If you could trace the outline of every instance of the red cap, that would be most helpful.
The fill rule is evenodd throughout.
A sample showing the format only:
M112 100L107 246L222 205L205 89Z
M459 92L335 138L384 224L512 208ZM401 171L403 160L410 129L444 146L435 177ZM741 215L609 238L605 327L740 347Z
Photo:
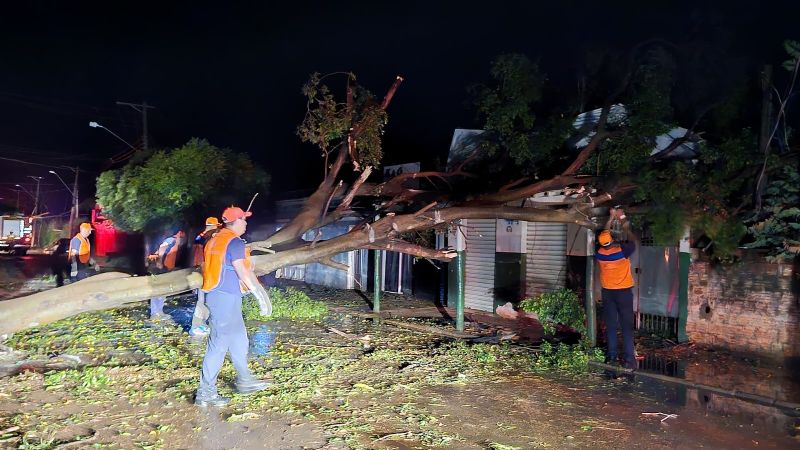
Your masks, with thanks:
M228 223L232 222L238 219L249 217L252 215L252 212L246 212L238 207L232 206L227 208L223 211L222 216L223 222Z

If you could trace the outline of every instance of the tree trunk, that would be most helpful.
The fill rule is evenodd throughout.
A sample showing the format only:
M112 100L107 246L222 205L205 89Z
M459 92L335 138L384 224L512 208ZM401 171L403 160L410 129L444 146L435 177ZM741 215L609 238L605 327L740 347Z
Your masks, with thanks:
M772 75L773 73L771 65L765 65L761 74L761 82L762 96L760 120L759 143L759 151L763 156L764 160L768 159L772 135ZM762 204L762 200L764 189L768 182L766 173L763 170L757 180L757 184L755 190L755 198L754 200L756 211L760 211Z
M114 308L146 300L153 297L174 295L198 288L202 285L202 275L195 269L185 269L154 276L132 276L122 273L105 273L62 287L22 297L0 302L0 337L31 327L39 326L85 312ZM323 261L337 254L361 248L400 248L407 253L448 261L453 255L447 251L428 249L411 244L399 245L394 237L403 232L429 228L437 224L451 222L456 219L493 218L547 222L572 223L590 227L594 225L584 215L574 210L549 210L500 206L488 207L453 207L416 214L387 216L365 227L354 229L343 235L313 245L309 243L295 248L270 254L252 256L256 274L261 275L273 272L279 268L292 265ZM257 247L260 242L254 242L252 246Z
M340 145L337 156L316 192L309 197L299 214L288 224L266 240L250 243L254 252L268 252L251 258L257 275L267 274L286 266L317 262L344 269L342 263L332 263L330 259L334 255L358 249L374 249L391 250L432 259L449 260L456 256L453 250L426 248L402 239L405 233L433 228L457 227L460 219L503 219L577 224L592 229L595 225L589 217L592 208L611 199L611 194L588 195L596 190L585 185L591 178L574 175L580 167L608 136L604 128L611 102L603 109L597 133L590 144L560 176L521 187L515 182L494 193L489 193L457 206L447 200L448 193L407 188L405 182L415 177L450 178L475 177L464 170L469 158L456 171L447 173L427 172L399 177L373 187L365 184L371 168L364 167L364 172L346 194L339 191L343 181L337 176L351 152ZM132 276L121 273L102 274L67 286L23 297L0 302L0 337L31 327L39 326L84 312L114 308L160 296L174 295L201 287L202 277L196 269L183 269L155 276ZM300 239L306 232L349 215L361 217L364 222L345 234L322 242L305 242ZM539 192L555 189L561 190L574 185L582 185L569 191L563 203L553 205L556 209L544 209L541 205L528 208L501 206L512 201L526 199ZM372 197L371 207L349 207L355 196ZM380 107L385 110L402 79L397 77ZM355 123L348 136L353 139L359 136L365 124ZM342 203L331 210L331 200L338 194L344 194Z
M0 337L26 328L39 326L88 311L110 309L145 300L156 296L176 294L200 287L202 283L202 276L193 269L184 269L156 276L133 276L116 272L100 274L69 285L30 295L0 302Z

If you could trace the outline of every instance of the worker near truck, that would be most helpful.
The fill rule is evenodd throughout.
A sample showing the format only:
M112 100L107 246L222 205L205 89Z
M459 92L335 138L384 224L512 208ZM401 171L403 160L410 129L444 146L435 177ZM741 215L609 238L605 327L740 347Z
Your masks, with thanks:
M99 266L91 255L91 245L88 239L92 232L91 224L85 222L80 225L78 233L71 239L67 257L71 264L70 277L73 281L79 281L89 276L88 270L93 266L95 271L99 271Z

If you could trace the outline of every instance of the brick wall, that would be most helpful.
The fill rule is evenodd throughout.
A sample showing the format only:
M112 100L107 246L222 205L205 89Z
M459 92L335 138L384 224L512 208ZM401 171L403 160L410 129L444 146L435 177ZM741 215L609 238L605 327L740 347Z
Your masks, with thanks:
M686 331L690 340L699 343L744 352L765 354L780 358L800 357L800 298L797 287L797 268L789 264L772 264L757 256L749 256L740 263L728 266L714 264L698 258L695 253L689 274L688 313Z

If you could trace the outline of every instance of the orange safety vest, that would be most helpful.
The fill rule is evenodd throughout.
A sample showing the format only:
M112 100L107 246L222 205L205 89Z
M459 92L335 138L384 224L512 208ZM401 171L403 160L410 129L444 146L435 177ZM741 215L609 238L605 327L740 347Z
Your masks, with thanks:
M231 230L224 228L212 237L206 244L204 249L203 280L202 291L208 292L218 287L222 280L224 272L227 270L235 273L233 266L225 264L225 257L228 246L231 241L239 238ZM245 260L244 264L247 269L251 269L252 265L250 258L250 251L248 247L245 248ZM240 279L239 283L241 292L245 293L249 291Z
M204 261L204 245L196 242L193 245L193 266L201 266ZM219 231L217 228L210 230L201 232L198 238L203 239L208 233L212 238Z
M631 270L631 266L629 258L625 257L622 248L618 245L611 245L611 246L598 248L595 257L599 264L601 287L607 289L624 289L633 287L634 283Z
M83 264L87 264L90 259L90 244L87 238L86 238L79 233L74 237L79 239L81 243L79 249L74 249L72 246L72 240L70 240L70 247L67 253L68 261L72 256L72 251L75 250L78 252L78 260Z
M173 244L169 247L166 253L162 257L162 266L168 270L172 270L175 268L180 244L179 240L176 235L172 236L174 240Z

